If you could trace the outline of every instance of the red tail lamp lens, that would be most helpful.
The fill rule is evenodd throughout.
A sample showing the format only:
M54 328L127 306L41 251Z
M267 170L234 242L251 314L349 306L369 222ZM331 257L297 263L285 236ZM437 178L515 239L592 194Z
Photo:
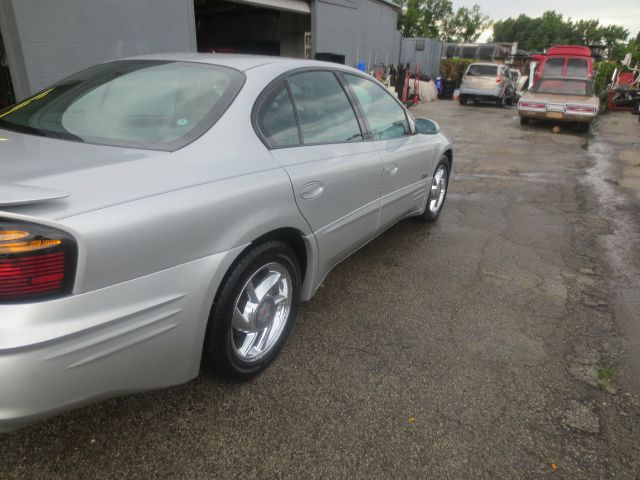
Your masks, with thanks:
M70 293L75 273L76 251L76 244L68 234L48 227L19 223L0 221L0 303L21 302L32 300L39 300L64 295Z
M546 103L530 102L521 101L520 103L520 107L523 108L533 109L544 110L546 109Z
M586 113L590 113L588 114L594 113L595 109L594 107L588 106L574 105L570 105L566 107L567 112Z

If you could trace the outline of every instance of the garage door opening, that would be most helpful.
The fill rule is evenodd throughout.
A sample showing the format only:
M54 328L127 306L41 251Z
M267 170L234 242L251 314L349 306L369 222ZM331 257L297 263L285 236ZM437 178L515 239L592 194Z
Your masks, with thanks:
M0 109L4 108L15 103L15 97L5 49L3 41L2 33L0 30Z
M309 33L312 26L309 12L295 12L275 8L281 3L291 6L300 6L299 10L308 9L308 2L253 1L239 2L212 0L195 0L194 6L196 26L197 47L199 52L238 53L268 55L303 58L310 56Z

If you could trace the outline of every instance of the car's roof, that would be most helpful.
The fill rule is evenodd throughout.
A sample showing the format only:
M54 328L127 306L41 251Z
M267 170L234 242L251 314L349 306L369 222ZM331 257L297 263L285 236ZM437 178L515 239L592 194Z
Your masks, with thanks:
M469 65L473 65L492 66L504 66L501 64L494 63L488 62L474 62Z
M214 53L170 53L166 54L154 54L130 57L125 60L137 59L135 60L157 60L180 61L204 63L230 67L241 71L245 71L262 65L273 64L281 64L290 68L296 68L308 66L316 66L329 67L337 69L354 70L350 67L334 63L293 58L240 54Z

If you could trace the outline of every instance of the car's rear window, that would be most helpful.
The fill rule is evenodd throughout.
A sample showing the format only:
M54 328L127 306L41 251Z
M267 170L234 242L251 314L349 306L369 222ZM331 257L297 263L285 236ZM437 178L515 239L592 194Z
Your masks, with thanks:
M542 71L542 76L559 76L563 74L563 71L565 60L564 56L559 58L548 58L544 64Z
M590 96L593 94L593 84L591 81L579 80L557 79L541 79L529 90L534 93L542 93L567 95Z
M473 76L497 77L498 67L497 65L489 65L473 64L469 66L466 75Z
M244 73L225 67L200 63L142 60L112 62L87 69L16 105L0 111L0 128L29 134L95 144L164 150L170 151L181 147L203 134L221 116L240 90L244 81Z
M570 77L581 77L586 78L588 75L588 61L584 58L569 58L567 62L566 75Z

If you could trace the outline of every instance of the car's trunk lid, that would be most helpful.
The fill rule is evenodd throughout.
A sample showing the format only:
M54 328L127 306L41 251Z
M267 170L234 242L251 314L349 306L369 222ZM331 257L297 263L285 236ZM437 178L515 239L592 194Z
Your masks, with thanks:
M172 153L96 145L48 138L0 130L0 210L55 219L127 200L147 196L176 184L175 175L167 174L165 179L157 174L170 166Z

